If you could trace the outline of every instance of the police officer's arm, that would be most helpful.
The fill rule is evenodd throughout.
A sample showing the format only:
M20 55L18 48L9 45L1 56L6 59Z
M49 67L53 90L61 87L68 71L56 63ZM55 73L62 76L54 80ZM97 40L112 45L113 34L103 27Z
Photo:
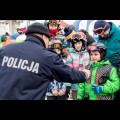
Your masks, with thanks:
M85 73L86 72L80 71L75 70L77 69L72 68L65 64L61 58L58 57L60 56L55 55L51 55L49 59L50 68L54 79L60 82L76 83L81 83L86 81L86 77L87 77Z

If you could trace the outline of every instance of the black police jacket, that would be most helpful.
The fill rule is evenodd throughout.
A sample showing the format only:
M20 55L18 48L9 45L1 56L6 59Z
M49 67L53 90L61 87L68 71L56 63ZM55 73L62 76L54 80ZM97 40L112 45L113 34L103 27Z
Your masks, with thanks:
M48 51L44 46L42 40L32 36L30 36L26 38L25 42L19 43L14 43L6 46L0 49L0 100L43 100L45 99L46 91L50 83L53 79L58 80L56 81L61 82L78 83L86 81L84 72L80 72L66 65L59 56L55 53L51 51Z

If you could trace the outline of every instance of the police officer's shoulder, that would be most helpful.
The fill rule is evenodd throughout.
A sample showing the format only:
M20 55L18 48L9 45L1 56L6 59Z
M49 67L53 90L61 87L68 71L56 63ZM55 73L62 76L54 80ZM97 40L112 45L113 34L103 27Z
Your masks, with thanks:
M13 43L12 44L8 44L5 46L1 48L7 49L12 48L15 49L12 47L17 46L15 45L19 43Z
M47 50L53 53L57 54L53 49L49 48Z
M49 49L47 49L47 54L46 54L48 58L49 55L50 59L51 59L55 60L60 58L60 55L52 49L47 48ZM44 55L45 55L45 54L44 53Z

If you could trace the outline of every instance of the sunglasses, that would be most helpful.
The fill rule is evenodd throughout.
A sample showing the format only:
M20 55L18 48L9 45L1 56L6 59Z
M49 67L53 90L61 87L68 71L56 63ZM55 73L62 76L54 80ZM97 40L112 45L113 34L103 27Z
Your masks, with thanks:
M58 43L54 43L52 46L53 49L62 49L62 45Z
M107 28L107 22L104 27L104 28L101 27L93 30L94 34L96 35L103 34L101 33L105 32L106 26Z
M88 46L88 51L98 51L100 49L96 46Z

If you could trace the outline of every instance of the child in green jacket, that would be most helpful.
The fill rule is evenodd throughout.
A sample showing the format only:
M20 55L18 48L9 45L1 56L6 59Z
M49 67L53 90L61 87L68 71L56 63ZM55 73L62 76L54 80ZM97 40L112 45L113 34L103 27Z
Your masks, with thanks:
M77 96L78 100L110 100L114 100L114 93L120 89L120 80L117 73L117 69L112 66L109 61L105 58L106 52L106 48L104 44L95 42L88 46L88 51L90 55L90 58L92 62L90 70L91 70L91 75L90 79L88 79L86 83L80 83L78 87L78 89Z

